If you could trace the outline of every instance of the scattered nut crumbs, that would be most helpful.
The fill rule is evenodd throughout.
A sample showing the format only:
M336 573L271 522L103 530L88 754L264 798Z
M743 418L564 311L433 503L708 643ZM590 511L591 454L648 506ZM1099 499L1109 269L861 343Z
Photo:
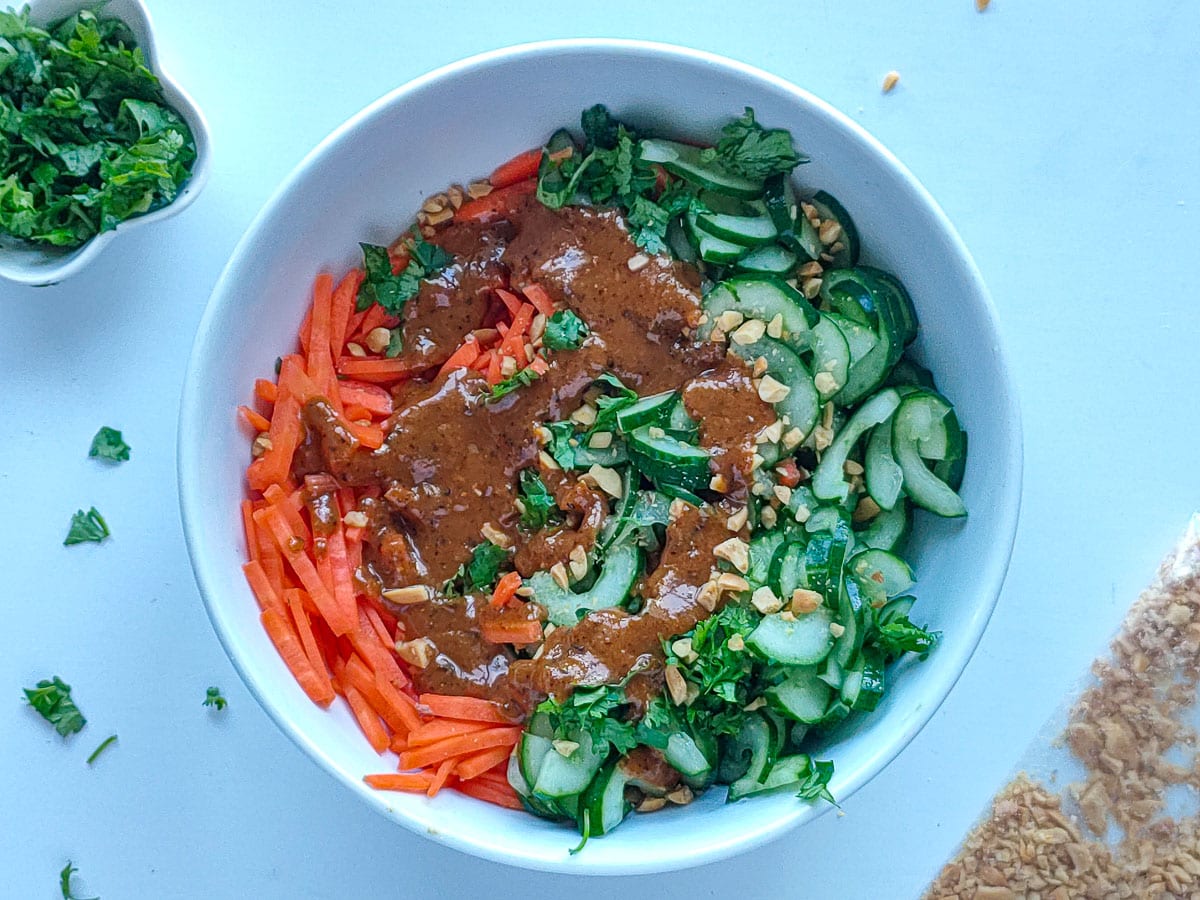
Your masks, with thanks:
M900 76L898 72L894 70L887 73L883 79L882 88L883 93L890 93L896 86L900 80Z
M1167 814L1164 792L1172 786L1200 787L1200 758L1195 754L1196 732L1186 722L1196 704L1200 665L1200 521L1198 516L1177 551L1164 562L1154 583L1136 601L1110 648L1110 657L1093 663L1094 681L1072 708L1062 740L1087 771L1084 781L1058 794L1022 773L996 796L990 814L975 830L926 893L926 900L1005 900L1018 897L1057 900L1072 898L1200 898L1200 818L1193 814L1177 819ZM1104 840L1113 825L1119 841ZM1187 758L1187 764L1178 764L1167 757Z

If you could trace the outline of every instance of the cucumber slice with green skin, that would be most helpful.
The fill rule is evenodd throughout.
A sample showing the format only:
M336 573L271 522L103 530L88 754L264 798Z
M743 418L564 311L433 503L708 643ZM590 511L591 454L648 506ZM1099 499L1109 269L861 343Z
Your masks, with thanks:
M964 440L964 433L952 405L940 395L929 391L941 400L945 407L945 411L938 426L933 428L928 436L920 438L918 450L924 459L938 461L961 458L965 455Z
M728 344L729 349L752 366L759 356L767 360L767 374L789 388L787 395L774 405L777 414L788 417L787 427L796 427L806 434L810 433L818 420L821 406L818 393L810 373L796 352L781 341L765 336L754 343L744 345L732 340Z
M730 787L728 802L734 802L740 799L793 788L808 776L812 767L810 758L804 754L796 754L779 758L771 768L766 778L759 782L748 782L744 784L740 781Z
M919 452L919 441L929 440L934 429L940 426L947 404L940 396L924 391L908 394L895 412L892 437L894 458L903 471L905 492L916 505L943 517L960 517L968 514L965 505L956 492L927 468Z
M903 485L903 474L892 453L892 424L890 420L886 420L873 430L868 440L864 454L865 482L868 493L882 510L889 510L894 507L901 494Z
M878 613L878 620L880 625L888 624L902 617L908 617L912 608L916 601L914 596L900 596L888 602Z
M570 132L566 129L560 128L553 133L545 145L545 149L549 154L554 154L569 148L577 152L579 148Z
M718 769L718 780L734 784L745 783L746 787L758 784L761 778L765 778L772 760L772 727L762 714L752 714L746 718L739 732L732 736L724 744Z
M858 553L849 560L847 567L855 576L864 581L873 583L879 586L887 598L893 598L907 591L914 583L913 573L907 562L890 552L871 548Z
M704 162L701 158L702 149L665 139L644 139L638 144L642 161L661 164L667 171L703 188L741 199L755 200L763 195L763 183L726 172L716 164Z
M737 311L746 319L757 319L767 324L778 314L782 320L781 340L798 353L807 351L811 345L810 322L817 321L817 313L805 299L773 279L766 280L759 277L732 278L717 285L703 298L702 305L709 321L697 332L701 340L707 340L716 324L717 317L729 310Z
M858 232L853 220L843 206L831 195L823 191L818 191L809 202L817 211L819 217L822 221L830 219L836 220L842 228L842 235L840 240L844 248L833 254L833 265L840 267L856 265L859 256L860 244Z
M812 330L813 367L814 383L818 390L820 401L823 403L833 398L847 383L851 356L849 345L841 329L827 317L823 317ZM830 377L825 379L820 373L827 373Z
M843 672L846 672L851 662L861 649L866 630L862 619L865 613L870 607L855 579L844 579L840 585L837 621L843 628L842 634L837 638L833 654Z
M769 583L772 564L778 550L784 544L786 537L780 529L756 533L751 539L749 545L749 566L745 576L753 587L759 587Z
M773 709L791 719L808 724L815 724L822 719L832 694L830 687L818 677L816 666L806 666L789 669L786 679L765 691L764 696L768 705Z
M667 224L666 237L666 244L675 257L681 261L694 265L699 261L698 251L689 237L686 229L679 219L673 219Z
M697 213L690 212L685 216L686 230L699 258L705 262L717 265L729 265L734 263L746 253L746 247L724 240L699 229L697 223Z
M944 482L951 488L957 492L961 486L965 470L967 447L967 434L965 430L960 430L960 438L961 442L959 454L955 456L950 456L936 463L933 469L934 475Z
M620 466L628 462L629 457L624 443L615 439L608 447L597 449L589 447L584 440L580 440L579 445L574 448L573 461L573 469L588 469L594 464L609 468Z
M642 398L631 405L617 412L616 417L618 429L627 433L643 425L653 425L665 428L680 396L677 391L667 391L662 393Z
M786 174L778 174L768 178L764 183L764 200L767 210L779 233L779 241L805 261L818 261L823 248L816 230L801 211L791 180Z
M707 489L710 480L709 455L704 449L680 440L660 429L661 433L651 433L652 425L641 425L628 434L629 453L634 464L660 487L669 485L693 492Z
M901 405L901 398L894 389L886 389L874 395L861 406L835 437L831 445L825 450L812 478L812 490L819 499L845 501L849 493L849 484L845 478L844 465L852 449L868 430L886 421Z
M642 569L642 551L632 542L611 549L605 559L600 575L588 592L576 593L559 585L547 571L536 572L526 582L533 591L535 601L545 608L550 622L557 626L574 625L588 611L619 606L629 595Z
M870 711L876 709L885 692L886 686L886 676L882 658L879 654L864 649L861 659L862 669L857 697L852 705L855 710Z
M911 527L912 512L908 501L902 497L891 510L884 510L873 519L866 528L856 534L858 543L866 547L896 552L904 545Z
M710 746L710 752L706 754L700 745L691 735L684 732L677 732L669 736L666 748L662 752L667 762L690 781L703 781L709 778L713 771L715 746Z
M518 761L518 768L526 787L523 793L527 795L532 792L532 785L536 784L537 778L548 753L552 752L552 744L549 738L526 731L522 735L515 755Z
M587 812L587 834L598 836L608 833L618 826L632 809L632 804L625 800L625 789L629 779L618 757L605 764L595 776L581 798L580 809Z
M764 209L761 214L752 216L741 216L712 212L704 212L697 214L696 227L700 230L719 239L751 248L769 244L775 241L778 232L770 217Z
M833 612L822 606L813 612L797 616L792 621L784 620L779 613L766 616L745 640L746 645L764 658L787 665L814 665L824 659L832 649L834 641L828 626L834 621Z
M809 518L805 523L805 530L811 534L822 532L831 532L841 524L848 524L849 517L848 512L841 507L829 506L818 506L813 511ZM814 504L821 502L816 501L814 496Z
M553 749L547 754L541 764L531 795L543 800L556 800L581 793L587 788L606 759L608 748L607 742L599 749L594 747L590 735L583 733L571 738L579 745L568 757Z
M670 411L666 425L664 426L668 433L689 443L694 443L698 435L698 425L687 412L686 406L681 395Z
M738 270L748 273L773 275L784 279L794 271L798 261L796 253L780 244L768 244L752 250L737 261L736 266Z
M850 352L850 359L851 365L856 364L865 357L878 342L878 338L873 330L862 324L832 311L822 313L822 318L830 321L838 327L846 341Z
M882 293L886 295L891 305L893 317L902 328L902 343L906 346L914 341L918 333L919 325L915 306L907 290L898 278L883 270L867 266L860 266L859 270L874 278Z
M887 386L897 387L901 386L923 388L933 391L937 391L933 376L929 370L906 355L905 354L897 363L889 374L886 382Z
M520 742L509 757L506 773L506 777L509 783L517 793L523 797L528 796L532 790L522 772L521 761Z
M784 544L777 553L773 568L771 583L777 594L786 604L797 589L804 587L805 571L805 544L798 542Z
M853 532L845 520L839 518L831 531L813 534L806 548L804 569L807 586L823 595L826 603L831 609L837 608L842 585L842 574L846 556L852 546Z

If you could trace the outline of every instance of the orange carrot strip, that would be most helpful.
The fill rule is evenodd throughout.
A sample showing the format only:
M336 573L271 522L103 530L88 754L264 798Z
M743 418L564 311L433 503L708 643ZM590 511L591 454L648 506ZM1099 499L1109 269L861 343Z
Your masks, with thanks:
M495 349L489 349L478 357L475 363L471 364L470 368L477 371L488 371L492 360L496 355Z
M391 394L376 385L348 380L339 380L337 385L342 401L346 406L355 405L361 406L373 414L381 416L390 416L394 410L393 400Z
M482 731L451 737L437 743L405 752L400 755L401 768L421 768L438 763L445 759L499 746L513 747L520 738L522 731L521 727L497 727Z
M346 427L358 440L360 445L365 449L374 450L382 446L385 438L384 432L381 426L373 424L361 424L356 421L346 421Z
M304 398L297 397L285 389L275 403L268 434L272 447L251 463L247 471L248 483L253 490L261 491L271 484L280 484L287 480L293 456L302 436L300 417L300 405ZM282 379L286 377L294 377L299 366L298 358L289 356L281 365L281 384L287 384Z
M358 290L364 278L364 272L360 269L351 269L340 281L332 296L330 314L330 351L333 358L340 356L343 352L354 310Z
M487 784L505 788L510 787L507 777L507 774L503 767L497 767L486 771L477 776L475 780L481 784Z
M447 759L440 764L432 781L427 791L427 796L431 798L435 797L436 795L446 783L451 774L455 773L456 767L456 760L452 759Z
M260 557L256 528L253 519L254 506L252 500L244 499L241 504L241 509L244 533L244 538L246 543L248 555L252 561L257 561Z
M393 715L399 720L404 722L407 732L411 732L422 726L422 722L414 701L395 686L382 671L377 671L375 675L376 686L381 698Z
M470 367L481 355L481 351L478 342L470 338L455 350L443 365L439 373L443 375L454 369Z
M477 722L470 722L448 719L436 718L411 731L407 739L410 748L431 745L450 737L484 730L494 727L491 723Z
M285 610L284 603L260 562L255 559L243 565L243 571L248 583L262 610L271 610L277 614L283 615Z
M355 628L355 624L322 581L312 561L303 548L294 544L295 536L279 506L272 506L255 513L256 524L269 529L280 551L286 559L317 608L335 635L343 635Z
M375 789L382 790L421 793L427 791L433 777L425 773L386 773L384 774L371 774L364 776L364 782Z
M362 338L376 327L382 327L388 316L386 310L381 306L376 304L369 307L353 335L357 340Z
M293 589L286 592L287 603L301 644L317 678L328 691L332 695L333 689L323 657L315 639L308 613L305 611L302 596L303 592L297 589Z
M272 507L277 507L283 515L293 535L302 539L307 546L311 537L309 528L300 511L303 507L303 500L299 491L289 492L285 491L278 485L271 485L264 492L264 497Z
M480 779L476 779L460 782L455 785L455 789L464 794L505 808L522 811L524 808L519 797L511 787L506 790L498 785L480 783Z
M299 340L303 353L307 356L310 340L311 323L313 312L311 304L307 310L299 330Z
M265 432L269 431L270 425L270 421L262 415L246 406L238 406L238 410L248 424L258 432Z
M483 638L490 643L531 644L541 641L543 637L543 631L542 624L536 620L526 620L514 623L494 622L486 622L481 626L480 633Z
M493 191L484 197L464 203L455 214L455 221L477 221L485 224L497 220L510 213L523 197L536 192L537 178L531 178Z
M528 367L534 371L540 376L544 376L547 372L549 368L549 364L545 358L541 356L535 356L535 358L530 362Z
M432 716L506 725L513 725L512 720L504 715L499 705L491 701L473 697L424 693L418 697L419 704L427 708Z
M497 747L469 756L460 758L455 768L454 774L460 781L467 781L479 776L501 764L506 763L512 751L508 748Z
M265 379L257 379L255 382L255 396L264 402L269 403L275 403L279 392L275 383Z
M501 353L514 357L522 367L528 362L524 350L527 333L536 311L532 304L523 304L515 316L511 327L501 345Z
M337 370L339 374L366 380L370 380L368 376L376 377L385 376L392 378L399 378L412 374L414 369L403 359L343 357L337 361Z
M360 693L379 717L385 721L393 732L405 734L409 731L408 720L394 709L392 704L386 701L379 691L376 678L368 667L357 654L352 654L346 663L341 677Z
M382 753L388 749L390 741L377 713L367 702L359 691L352 686L344 686L344 695L356 720L371 746L378 753Z
M325 707L332 702L334 695L332 689L319 678L307 656L295 632L285 617L267 608L262 612L260 618L265 629L289 669L301 687L314 703Z
M522 579L519 573L514 571L506 574L498 581L491 599L491 605L495 608L503 607L514 597L517 590L521 587Z
M511 185L537 176L542 156L542 148L536 148L521 153L501 165L494 170L489 179L493 189L502 189Z
M314 371L314 358L328 358L326 352L330 347L330 328L332 293L333 289L332 276L328 273L319 273L314 281L309 343L306 353L309 362L308 374L320 383Z
M527 299L533 304L537 311L549 317L553 315L556 310L552 299L544 287L539 284L535 283L526 286L522 292Z
M495 385L499 383L503 380L501 364L503 357L497 352L493 354L487 370L487 379L490 385Z
M389 632L378 611L374 606L368 604L364 604L364 611L375 633L379 638L380 642L385 646L394 645L396 639Z
M515 317L522 306L522 302L519 297L509 291L498 288L494 290L507 308L510 315Z
M405 737L397 734L393 734L389 747L393 752L398 754L408 749L408 743Z

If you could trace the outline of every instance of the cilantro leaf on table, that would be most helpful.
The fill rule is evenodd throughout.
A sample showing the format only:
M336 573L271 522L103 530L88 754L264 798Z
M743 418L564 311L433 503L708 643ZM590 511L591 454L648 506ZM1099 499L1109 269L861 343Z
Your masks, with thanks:
M793 146L790 132L784 129L766 129L757 123L753 109L747 106L743 115L722 128L722 137L716 147L704 150L700 157L707 162L718 161L728 172L754 179L763 179L774 174L789 173L800 164L808 162L808 158L797 152Z
M107 426L103 426L99 430L93 440L88 454L90 458L99 458L115 462L126 461L130 459L131 448L123 439L122 432Z
M202 704L205 707L213 708L217 711L223 711L229 703L223 695L219 687L211 686L206 691L206 697Z
M536 531L561 521L562 516L553 496L538 473L533 468L521 469L519 476L519 482L521 513L520 523L522 528L531 532Z
M71 886L72 877L78 870L69 859L67 863L60 873L60 888L63 900L101 900L97 897L89 898L80 898L75 895Z
M118 740L118 736L115 733L104 740L92 753L86 760L87 765L92 766L102 753Z
M39 681L34 688L23 689L28 704L44 718L63 737L79 732L86 725L86 720L75 704L71 696L71 687L56 676L50 679Z
M941 636L941 632L931 632L912 623L907 616L901 616L886 623L880 624L878 630L872 637L873 644L888 657L897 658L907 652L917 652L921 659L925 659L937 644Z
M68 546L86 542L100 543L109 537L111 533L105 520L95 507L91 507L86 513L82 510L78 510L72 517L68 533L64 541L64 546Z
M543 337L543 343L546 348L554 351L571 350L578 349L588 337L590 330L586 323L576 314L571 310L558 310L553 313L547 322Z
M393 273L390 253L386 247L361 242L365 277L359 288L356 300L356 308L360 313L376 303L391 315L399 316L406 303L419 293L421 281L435 278L455 261L453 256L442 248L424 240L418 229L414 228L411 237L405 241L409 256L407 266L398 274Z

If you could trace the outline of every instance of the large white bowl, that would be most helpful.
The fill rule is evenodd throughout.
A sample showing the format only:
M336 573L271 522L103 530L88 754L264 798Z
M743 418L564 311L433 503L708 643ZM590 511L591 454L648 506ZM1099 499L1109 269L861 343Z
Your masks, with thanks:
M0 277L16 283L34 286L45 286L55 284L84 269L118 236L178 214L191 204L207 181L210 165L210 143L207 124L198 106L160 65L150 15L142 0L106 0L99 12L104 18L119 18L129 27L145 57L147 67L159 78L166 103L177 111L190 127L197 152L189 177L171 203L150 212L127 219L112 230L98 234L77 248L59 248L34 245L6 236L0 236ZM60 21L84 8L93 9L98 5L90 0L35 0L31 4L31 21L41 26Z
M912 544L920 599L917 618L944 632L944 641L925 663L902 665L881 708L834 734L823 752L837 762L831 791L845 799L885 766L931 717L965 667L989 619L1006 570L1018 515L1021 475L1021 436L1016 399L1000 348L994 309L967 250L933 199L886 149L843 115L794 85L750 67L708 54L664 45L614 40L572 40L529 45L489 53L440 69L386 95L341 126L301 163L255 220L227 266L204 315L185 382L179 436L179 483L184 527L196 576L218 636L252 691L283 730L346 787L389 818L445 844L504 863L575 873L630 874L691 866L745 850L824 813L827 805L805 806L787 794L726 805L716 789L688 808L635 817L573 858L566 851L575 841L563 827L447 792L435 799L377 792L363 786L362 775L384 769L341 704L323 712L307 700L265 636L240 568L245 556L238 518L249 444L234 415L256 378L270 373L276 356L292 347L316 272L341 272L358 262L360 240L386 243L410 222L423 198L450 183L486 174L501 160L542 141L555 127L576 122L581 109L600 100L635 125L686 138L711 138L722 123L751 104L763 122L788 128L813 161L798 172L803 183L831 191L852 213L862 234L865 260L897 273L913 293L923 326L918 347L970 432L970 455L962 492L971 514L961 523L920 515Z

